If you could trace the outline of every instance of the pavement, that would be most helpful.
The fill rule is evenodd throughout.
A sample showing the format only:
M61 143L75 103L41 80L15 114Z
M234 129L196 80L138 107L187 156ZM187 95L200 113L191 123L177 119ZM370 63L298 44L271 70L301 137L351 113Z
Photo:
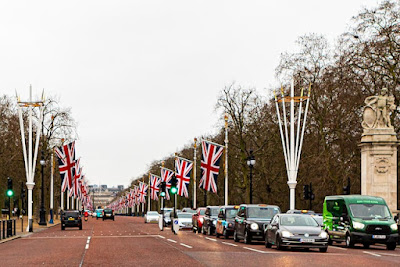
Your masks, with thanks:
M61 227L51 227L0 245L2 257L1 265L6 266L48 265L67 266L158 266L162 265L189 266L261 266L269 265L276 266L393 266L399 266L400 258L400 247L393 251L386 250L384 246L371 246L368 250L359 245L353 249L346 248L343 243L329 246L328 252L322 253L317 250L289 250L279 251L275 248L265 248L263 242L254 242L250 245L228 239L194 233L190 231L181 231L174 235L169 227L160 232L157 224L145 224L143 217L132 217L116 216L115 221L109 220L98 220L90 217L88 222L83 222L83 229L69 228L62 232Z

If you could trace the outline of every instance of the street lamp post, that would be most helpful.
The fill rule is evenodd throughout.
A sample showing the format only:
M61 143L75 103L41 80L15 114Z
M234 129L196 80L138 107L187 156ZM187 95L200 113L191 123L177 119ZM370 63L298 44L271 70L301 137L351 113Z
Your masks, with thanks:
M253 154L253 150L250 150L250 155L247 159L247 165L249 166L250 170L250 204L252 204L252 171L253 167L255 164L255 158Z
M44 156L44 152L42 148L41 154L41 158L40 162L41 168L41 181L42 179L41 186L41 199L40 216L40 220L38 224L46 226L47 224L45 217L46 212L44 204L44 167L45 163Z

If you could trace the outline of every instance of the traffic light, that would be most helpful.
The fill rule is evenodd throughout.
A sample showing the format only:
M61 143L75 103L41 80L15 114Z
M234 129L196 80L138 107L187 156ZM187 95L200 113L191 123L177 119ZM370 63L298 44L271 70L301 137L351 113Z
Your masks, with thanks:
M343 189L343 194L346 195L350 195L350 178L348 178L348 182L347 186L344 186Z
M7 188L6 195L9 197L13 197L14 193L13 188L12 178L8 177L7 182Z
M303 188L303 199L305 200L309 200L311 196L310 195L311 192L310 191L309 185L304 185Z
M161 186L160 195L161 197L165 197L166 193L166 182L161 182Z
M171 184L170 193L173 195L175 195L177 192L178 191L177 186L177 179L175 175L174 175L171 180Z

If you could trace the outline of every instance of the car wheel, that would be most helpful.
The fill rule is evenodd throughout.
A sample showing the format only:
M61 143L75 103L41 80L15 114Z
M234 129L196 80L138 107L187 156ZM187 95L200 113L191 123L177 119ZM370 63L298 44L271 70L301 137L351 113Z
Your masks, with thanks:
M82 230L82 225L80 225L79 228L79 230Z
M211 236L212 234L212 232L211 227L208 227L207 230L207 234Z
M222 235L216 232L216 237L218 238Z
M204 226L202 228L202 234L205 235L206 235L206 232Z
M281 244L281 239L279 235L276 237L276 246L278 250L282 250L283 248Z
M115 218L113 218L113 221L115 221Z
M319 248L319 251L324 253L327 252L328 247L323 247L325 248Z
M192 229L193 233L196 233L196 228L194 226Z
M65 227L63 226L61 226L61 230L65 230Z
M370 246L371 245L367 243L363 243L363 247L366 249L368 249Z
M272 244L268 242L268 238L266 233L265 238L265 247L267 248L271 248L272 246Z
M328 240L328 245L333 245L333 242L331 238L330 237L329 235Z
M96 220L98 220L98 217L96 217Z
M251 244L251 237L248 233L248 231L245 231L244 239L244 243L247 244Z
M224 238L227 239L229 238L229 235L226 229L225 229L223 233Z
M388 243L387 246L387 250L395 250L396 248L396 242L392 242L394 243Z
M239 242L239 239L237 235L237 231L235 229L234 232L234 236L233 237L235 242Z
M353 239L352 239L350 234L347 234L346 237L346 247L350 248L354 247L354 243Z

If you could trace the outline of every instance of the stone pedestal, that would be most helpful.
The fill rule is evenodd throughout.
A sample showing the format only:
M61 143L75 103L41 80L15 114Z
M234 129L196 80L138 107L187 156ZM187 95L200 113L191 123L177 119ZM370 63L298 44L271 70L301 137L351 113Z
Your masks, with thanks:
M377 128L373 129L364 129L360 144L361 150L361 194L364 195L378 196L384 198L390 209L393 213L397 211L397 147L399 143L393 128L384 128L382 129Z

